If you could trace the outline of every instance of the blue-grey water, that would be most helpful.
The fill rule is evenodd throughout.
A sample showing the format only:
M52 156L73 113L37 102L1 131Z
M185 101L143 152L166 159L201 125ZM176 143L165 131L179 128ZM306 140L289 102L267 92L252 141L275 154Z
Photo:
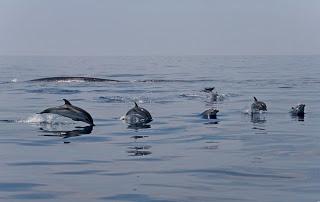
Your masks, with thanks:
M135 202L226 201L288 201L293 202L308 201L315 202L320 200L320 65L320 56L200 56L178 57L24 57L1 56L0 62L0 201L131 201ZM36 114L46 108L63 104L62 98L69 99L71 103L90 112L96 124L93 128L78 128L87 124L52 115L40 115ZM149 128L137 129L129 127L119 119L134 105L133 100L150 111L154 119ZM128 82L27 82L28 80L53 76L87 76L119 80ZM254 96L268 104L268 112L252 118L247 112ZM304 119L293 117L289 114L290 107L298 103L306 103L306 113ZM200 113L213 106L220 110L217 120L206 120L199 117ZM201 92L202 88L215 86L221 97L218 102L212 102L206 93Z

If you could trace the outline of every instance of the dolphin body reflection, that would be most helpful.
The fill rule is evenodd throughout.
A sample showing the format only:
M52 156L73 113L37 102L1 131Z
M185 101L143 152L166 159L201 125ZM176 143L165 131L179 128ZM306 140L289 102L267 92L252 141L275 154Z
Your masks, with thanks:
M57 114L62 116L67 117L75 121L81 121L90 124L90 126L94 126L93 120L90 114L86 111L78 107L71 104L68 100L64 99L63 99L65 103L64 105L59 106L46 109L39 113L41 114L48 113Z
M47 134L42 136L56 136L66 138L75 137L83 135L90 134L92 132L93 128L93 127L91 124L90 126L80 127L76 127L76 129L72 130L66 130L56 131L52 131L46 130L42 128L40 128L41 131L46 133L50 133L52 134Z

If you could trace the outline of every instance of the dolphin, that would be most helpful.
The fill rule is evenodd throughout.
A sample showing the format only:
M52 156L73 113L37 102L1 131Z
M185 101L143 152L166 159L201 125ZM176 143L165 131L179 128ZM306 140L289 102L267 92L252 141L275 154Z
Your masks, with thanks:
M267 107L265 103L261 101L258 101L256 97L254 97L254 103L252 103L251 108L251 113L256 113L260 111L267 111Z
M84 110L78 107L71 104L68 100L64 99L63 99L65 103L64 105L59 106L46 109L39 113L41 114L48 113L57 114L66 117L70 118L75 121L81 121L90 124L90 126L94 126L93 120L90 114Z
M50 77L36 79L30 80L28 81L32 82L120 82L119 80L107 79L98 78L92 77L74 77L63 76L59 77Z
M217 112L218 114L219 110L213 108L209 108L211 109L206 110L202 113L201 114L202 118L207 119L216 119L217 117Z
M202 90L200 91L208 93L214 92L212 91L216 88L215 87L211 87L209 88L205 88Z
M291 108L291 111L290 111L293 116L302 116L300 117L304 116L305 112L304 114L305 104L299 104Z
M138 106L136 102L134 102L135 104L135 106L127 112L123 119L126 120L124 121L130 125L143 125L148 123L152 121L153 120L151 114L144 108Z

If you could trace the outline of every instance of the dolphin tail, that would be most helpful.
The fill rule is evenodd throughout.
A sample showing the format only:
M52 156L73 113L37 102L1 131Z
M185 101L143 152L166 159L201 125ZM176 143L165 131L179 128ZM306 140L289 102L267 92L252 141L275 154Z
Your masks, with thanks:
M139 107L137 103L135 101L134 104L135 102L135 107Z
M256 97L254 97L254 101L258 102L256 101L258 101Z

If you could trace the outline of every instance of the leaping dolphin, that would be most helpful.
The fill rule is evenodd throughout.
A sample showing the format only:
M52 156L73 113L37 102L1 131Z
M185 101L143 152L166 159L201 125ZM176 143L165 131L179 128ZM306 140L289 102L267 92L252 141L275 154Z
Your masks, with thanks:
M130 125L143 125L148 123L152 121L153 120L151 114L144 108L138 106L136 102L135 101L135 106L127 112L125 116L124 115L124 120Z
M256 97L254 97L254 103L252 103L251 107L251 111L252 113L256 113L260 111L267 111L267 107L265 103L261 101L258 101Z
M64 99L63 99L65 103L64 105L59 106L46 109L43 111L39 113L41 114L48 113L57 114L66 117L70 118L75 121L81 121L90 124L90 126L94 126L93 120L90 114L84 110L78 107L71 104L68 100Z

